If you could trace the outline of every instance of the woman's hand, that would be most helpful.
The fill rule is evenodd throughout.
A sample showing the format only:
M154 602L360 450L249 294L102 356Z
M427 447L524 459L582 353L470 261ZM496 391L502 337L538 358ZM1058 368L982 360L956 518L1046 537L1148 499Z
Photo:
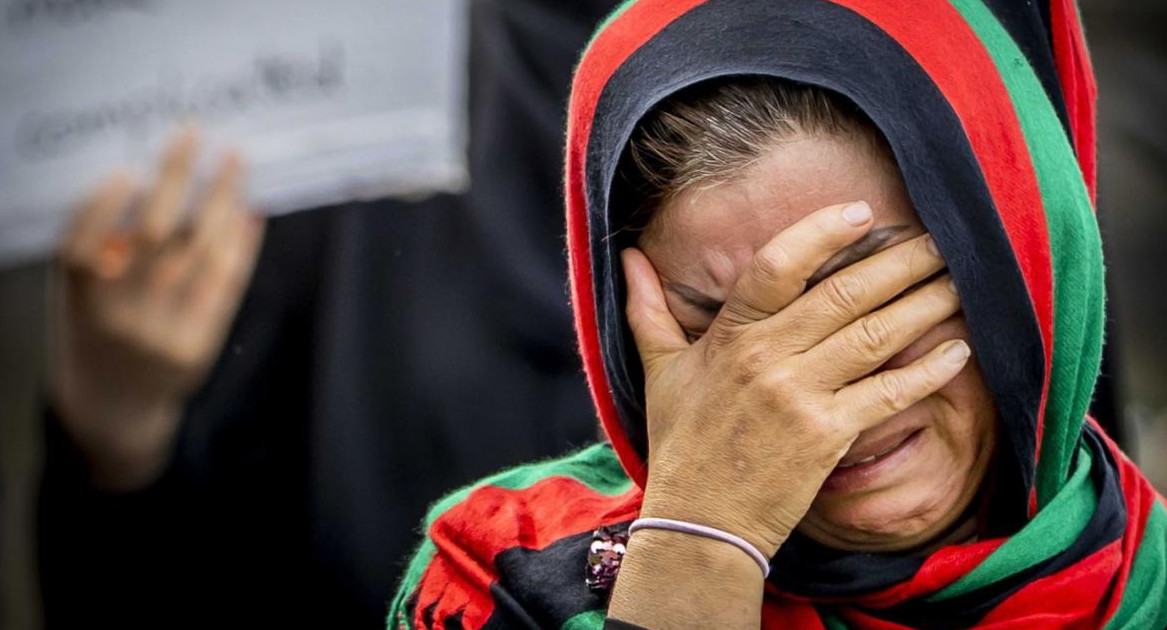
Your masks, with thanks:
M110 489L125 490L149 484L164 469L187 398L201 385L220 350L253 269L262 238L263 222L245 210L240 194L243 180L241 160L233 154L224 158L189 222L182 220L190 196L198 141L192 129L180 133L165 152L156 181L137 205L135 186L126 175L112 177L85 203L61 251L61 271L53 322L50 391L65 429L88 458L95 482Z
M625 250L623 260L628 286L627 314L645 370L649 448L648 476L641 516L677 519L714 527L743 537L771 557L803 518L825 480L860 433L938 390L959 373L970 355L964 341L948 341L906 367L874 373L884 362L960 309L956 293L947 276L941 276L894 300L898 295L942 271L944 263L927 235L908 240L835 273L808 291L807 280L835 254L864 235L873 225L870 209L862 204L830 207L817 211L780 233L756 253L707 332L692 344L667 307L660 281L648 259L639 250ZM648 530L634 536L613 597L612 616L657 627L670 627L641 606L664 583L671 599L699 602L712 587L721 590L720 627L735 627L739 612L754 620L760 609L761 573L745 554L726 544L673 533ZM694 581L701 565L712 562L718 577L716 588L702 580L698 591L678 597L678 584ZM734 590L732 575L746 581ZM686 628L683 614L673 619Z
M806 292L806 281L832 256L871 229L871 212L864 203L858 226L846 220L843 207L830 207L812 214L781 233L756 253L706 334L692 345L668 311L660 284L649 261L635 249L623 256L629 285L628 316L645 369L649 442L649 474L643 514L708 524L742 536L772 556L808 510L821 485L861 431L878 424L939 389L958 374L970 354L964 341L945 343L909 366L868 376L878 367L960 308L948 276L942 276L879 308L897 295L943 270L944 263L926 235L906 241L840 271Z

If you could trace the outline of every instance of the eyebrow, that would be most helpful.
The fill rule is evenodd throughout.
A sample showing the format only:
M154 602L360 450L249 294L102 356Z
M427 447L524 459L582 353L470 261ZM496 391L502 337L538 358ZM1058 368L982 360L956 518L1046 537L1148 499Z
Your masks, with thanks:
M877 228L867 233L863 238L841 250L829 259L807 279L806 291L839 270L874 254L904 231L909 229L909 225L895 225ZM713 298L686 284L668 281L664 286L691 306L712 316L716 316L724 305L724 301Z

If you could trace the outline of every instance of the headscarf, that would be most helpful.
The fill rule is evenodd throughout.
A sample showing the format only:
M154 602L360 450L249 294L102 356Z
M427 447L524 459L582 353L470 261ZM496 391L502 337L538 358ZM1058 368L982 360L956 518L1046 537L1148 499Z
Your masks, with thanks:
M464 627L576 627L599 627L605 602L587 594L569 559L587 550L593 527L635 519L645 478L647 449L643 374L625 318L618 233L630 217L608 201L620 158L638 120L669 95L703 80L736 75L766 75L829 89L855 102L887 138L916 210L943 254L960 293L972 343L1000 417L999 472L992 489L993 534L972 543L948 546L924 556L839 552L794 535L773 560L762 619L766 628L1167 628L1167 517L1162 498L1086 413L1098 376L1105 318L1102 252L1094 207L1095 165L1095 84L1076 6L1072 0L918 0L907 4L875 0L640 0L623 4L596 33L577 69L569 112L566 163L568 242L572 294L580 349L596 407L615 456L593 451L489 479L435 509L427 525L432 548L419 554L390 621L440 625L455 616ZM632 484L609 470L617 460ZM512 516L524 526L501 523Z

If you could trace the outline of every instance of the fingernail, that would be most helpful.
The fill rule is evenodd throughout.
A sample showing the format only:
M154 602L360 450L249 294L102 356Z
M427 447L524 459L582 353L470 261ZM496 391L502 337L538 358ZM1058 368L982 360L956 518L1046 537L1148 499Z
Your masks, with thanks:
M949 277L946 284L949 290L953 293L958 295L957 287L953 278Z
M860 226L865 224L872 219L872 211L869 205L865 202L856 202L845 207L842 211L842 216L847 223L853 226Z
M935 256L940 257L940 252L936 243L934 239L930 234L925 236L926 241L926 245L929 252Z
M962 340L958 340L951 343L944 349L943 354L945 359L955 364L959 364L965 362L971 354L969 346Z

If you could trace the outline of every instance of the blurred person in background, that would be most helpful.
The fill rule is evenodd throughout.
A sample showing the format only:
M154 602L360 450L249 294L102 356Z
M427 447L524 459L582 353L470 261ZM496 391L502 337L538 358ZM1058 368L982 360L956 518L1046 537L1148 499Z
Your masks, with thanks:
M591 440L597 431L574 353L562 250L560 139L571 67L596 22L616 3L609 0L569 3L489 0L472 3L470 56L471 187L467 194L349 204L260 221L244 208L245 156L226 156L205 188L192 185L192 165L199 154L197 133L179 133L153 173L114 176L82 206L75 228L62 249L52 322L51 372L46 419L46 467L39 507L38 548L45 617L48 627L236 626L246 623L378 627L426 506L453 487L519 460L542 457Z
M306 620L325 615L332 625L368 625L384 611L384 582L393 582L422 506L451 486L515 460L561 450L562 434L582 435L585 429L556 427L570 413L535 407L586 396L564 373L576 374L575 360L562 336L568 325L562 290L559 138L567 74L594 21L613 3L476 2L473 64L473 190L466 196L349 205L271 220L242 305L223 298L221 311L239 311L218 325L198 323L201 332L228 335L211 349L205 376L180 388L191 391L178 418L153 436L157 480L139 479L137 491L115 490L94 460L92 434L83 447L64 421L48 418L49 449L39 533L47 619L51 627L96 623L191 625L199 621ZM1115 41L1134 24L1155 31L1145 18L1107 22L1107 41ZM246 243L233 243L234 277L247 276ZM492 401L520 402L500 422L516 431L502 436ZM1154 87L1154 63L1144 81L1131 79L1131 92ZM159 428L144 422L124 422L129 436ZM1109 198L1137 194L1138 186L1111 186ZM1118 127L1139 127L1139 137L1158 137L1126 115ZM1121 72L1103 73L1102 80L1130 72L1123 56L1113 56ZM125 253L117 243L105 253L112 268ZM139 192L156 183L151 174L136 181ZM542 433L521 431L522 422L537 422ZM194 206L202 209L206 190L196 190ZM1139 248L1117 252L1116 266ZM499 388L502 382L527 384L517 389ZM1162 230L1147 228L1138 233L1152 238ZM1151 103L1137 94L1123 102ZM171 307L155 295L155 307Z

